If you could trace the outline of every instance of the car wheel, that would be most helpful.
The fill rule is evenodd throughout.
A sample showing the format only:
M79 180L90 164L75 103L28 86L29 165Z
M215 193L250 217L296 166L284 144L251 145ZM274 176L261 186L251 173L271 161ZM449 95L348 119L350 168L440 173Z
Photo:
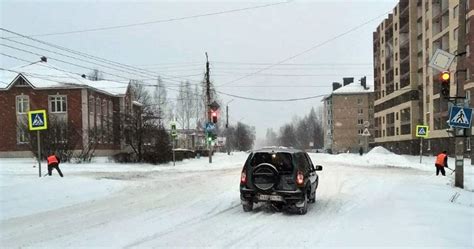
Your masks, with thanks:
M242 204L244 212L249 212L253 210L253 204L254 203L250 202L247 204Z
M308 207L308 198L306 194L304 196L303 207L299 208L298 212L299 212L300 215L303 215L307 213Z
M312 196L309 200L310 203L315 203L316 201L316 189L311 196Z

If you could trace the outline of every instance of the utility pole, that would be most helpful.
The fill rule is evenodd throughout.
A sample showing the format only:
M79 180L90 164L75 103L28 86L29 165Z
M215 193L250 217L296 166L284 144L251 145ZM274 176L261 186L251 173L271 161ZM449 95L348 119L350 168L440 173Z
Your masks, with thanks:
M228 129L229 124L228 119L229 119L228 112L228 103L226 106L226 137L227 135L226 142L227 154L230 155L230 144L229 137L230 139L229 133L229 129Z
M456 86L455 105L457 106L462 105L464 108L464 99L461 100L460 93L460 89L463 96L464 96L464 90L463 88L466 77L459 77L459 72L464 72L464 75L466 75L466 19L466 13L467 1L459 1L459 11L458 46L458 50L456 70ZM455 136L455 186L462 188L464 187L464 143L466 130L470 129L459 128L455 128L454 134ZM460 87L460 81L462 82Z
M206 56L206 75L205 73L206 81L206 101L207 99L206 108L208 120L208 123L211 123L211 111L210 107L211 103L211 99L210 80L210 74L208 56L207 51L205 54ZM209 163L212 163L212 152L213 150L211 140L210 142L208 138L207 139L206 143L208 144L209 152ZM205 131L208 133L208 137L210 132L209 132Z

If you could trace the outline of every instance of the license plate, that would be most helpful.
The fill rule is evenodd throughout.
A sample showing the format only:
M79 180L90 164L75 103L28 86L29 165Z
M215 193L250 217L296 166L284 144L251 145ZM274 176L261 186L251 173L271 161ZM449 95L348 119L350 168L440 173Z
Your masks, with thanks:
M264 201L269 201L267 200L274 201L283 201L283 198L281 196L275 195L258 195L258 199Z

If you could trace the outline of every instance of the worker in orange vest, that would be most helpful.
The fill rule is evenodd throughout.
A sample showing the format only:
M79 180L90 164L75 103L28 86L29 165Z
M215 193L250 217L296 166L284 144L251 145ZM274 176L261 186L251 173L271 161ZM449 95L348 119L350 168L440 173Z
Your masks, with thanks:
M59 165L60 161L59 157L56 156L55 153L52 153L51 155L47 157L48 169L48 175L51 176L53 168L57 170L60 176L63 177L63 175L60 169L59 170Z
M447 151L444 151L437 155L435 164L436 168L436 175L440 175L439 174L440 171L444 177L445 175L445 167L448 167L448 158Z

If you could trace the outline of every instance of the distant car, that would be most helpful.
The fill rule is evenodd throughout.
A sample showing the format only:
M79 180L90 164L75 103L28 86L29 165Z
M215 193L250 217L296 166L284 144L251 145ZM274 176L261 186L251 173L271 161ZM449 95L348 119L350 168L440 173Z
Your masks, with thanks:
M314 166L310 158L307 153L299 150L284 148L266 148L251 152L245 163L241 173L240 186L240 193L242 206L244 211L248 212L253 210L253 205L260 202L269 202L280 208L284 208L290 210L295 210L300 214L306 214L308 209L308 203L314 203L316 200L316 191L318 186L319 178L315 171L323 170L321 165Z

